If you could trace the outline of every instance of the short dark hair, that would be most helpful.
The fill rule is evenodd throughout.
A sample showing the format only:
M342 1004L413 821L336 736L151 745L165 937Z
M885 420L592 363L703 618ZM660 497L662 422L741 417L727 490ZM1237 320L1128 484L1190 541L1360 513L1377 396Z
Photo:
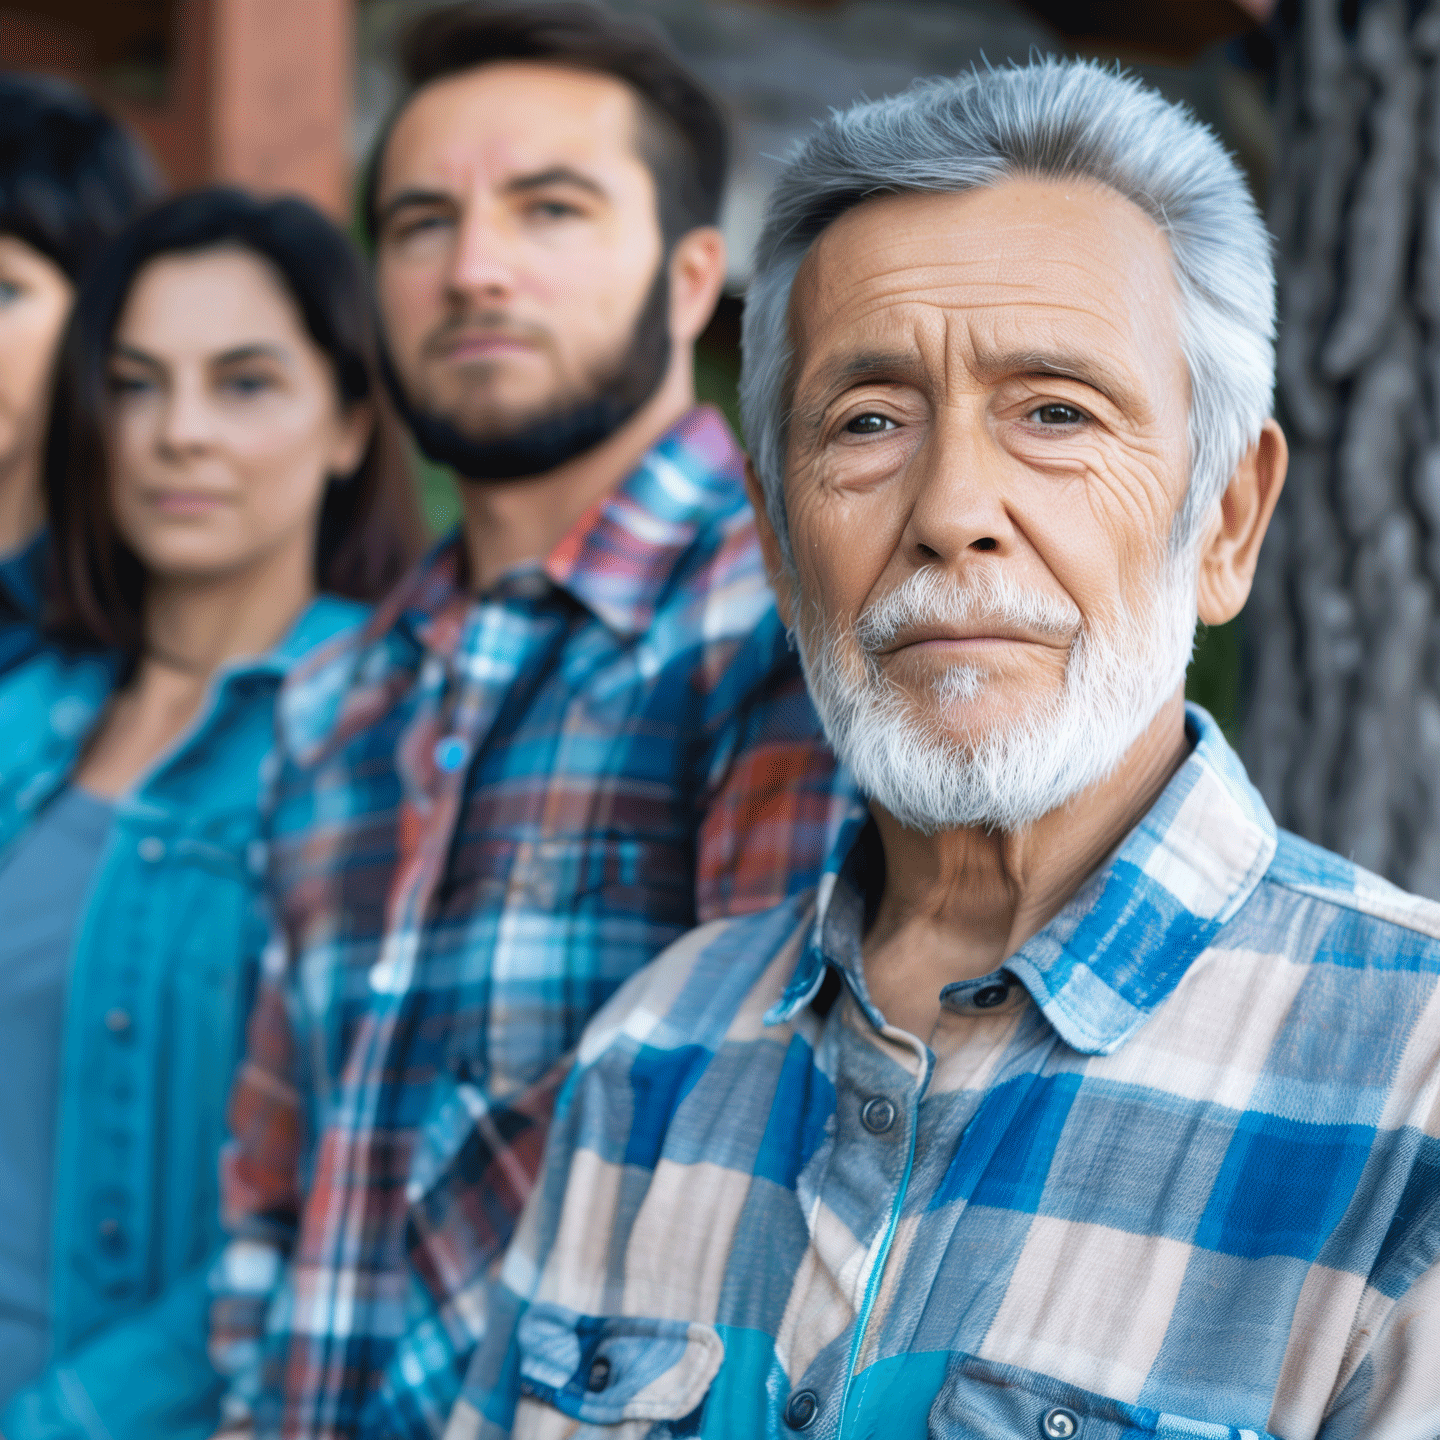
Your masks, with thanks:
M729 156L728 128L718 102L682 64L659 33L646 24L625 19L590 3L550 3L498 7L480 0L430 10L409 24L397 38L396 50L407 91L385 123L367 164L362 191L363 220L372 247L377 239L379 177L385 151L396 121L418 91L431 82L496 62L528 61L609 75L627 84L637 94L642 114L641 153L654 177L662 236L667 247L687 231L717 222L724 192Z
M65 646L80 649L117 649L132 664L142 645L144 566L117 533L110 499L105 427L108 405L108 364L116 326L137 277L148 263L161 256L235 247L267 261L289 293L311 338L328 359L342 406L368 402L376 408L376 426L360 464L351 476L335 478L325 492L318 529L315 565L318 588L365 601L378 598L404 573L424 539L409 468L379 382L377 335L365 270L348 238L310 204L297 198L261 199L236 188L211 187L175 197L132 222L99 257L82 281L61 343L45 453L45 489L52 540L46 629Z
M162 178L140 142L75 88L53 78L0 72L0 233L17 237L53 261L74 282L101 248L135 213L162 194Z

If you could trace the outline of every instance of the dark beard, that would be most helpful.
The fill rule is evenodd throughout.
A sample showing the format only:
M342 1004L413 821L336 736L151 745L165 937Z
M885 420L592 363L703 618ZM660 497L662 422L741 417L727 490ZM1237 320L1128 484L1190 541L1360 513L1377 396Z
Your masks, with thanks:
M668 262L663 260L639 316L627 351L609 374L602 379L593 396L565 410L539 417L512 434L477 440L465 434L451 420L413 404L395 370L384 342L381 347L382 370L393 401L424 455L434 463L451 468L461 480L481 482L505 481L542 475L602 443L622 427L658 390L668 368L671 351L668 308L669 288Z

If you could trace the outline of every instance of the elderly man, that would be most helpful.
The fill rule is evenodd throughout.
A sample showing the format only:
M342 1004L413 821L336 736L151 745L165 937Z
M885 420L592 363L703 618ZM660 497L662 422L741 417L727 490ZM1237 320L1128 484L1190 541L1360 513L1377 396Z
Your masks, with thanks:
M1286 466L1285 442L1270 415L1273 303L1266 233L1238 173L1209 132L1135 82L1084 64L1045 64L936 83L832 119L788 167L773 200L746 322L745 406L773 573L829 735L870 798L814 896L693 932L627 985L588 1030L451 1432L455 1436L814 1436L1090 1439L1440 1435L1439 910L1277 830L1212 721L1181 698L1195 620L1226 622L1241 608Z

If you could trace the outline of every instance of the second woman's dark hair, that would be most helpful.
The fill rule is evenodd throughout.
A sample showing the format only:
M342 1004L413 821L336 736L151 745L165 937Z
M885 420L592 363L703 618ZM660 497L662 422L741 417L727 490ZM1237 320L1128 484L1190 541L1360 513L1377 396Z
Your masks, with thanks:
M369 402L376 411L375 427L361 463L353 475L333 478L324 496L317 537L316 582L320 589L359 599L376 599L399 578L419 550L423 535L407 461L385 407L378 379L376 332L367 277L349 240L310 204L296 198L262 199L226 186L176 196L130 224L100 256L81 285L60 349L45 455L45 483L52 551L47 629L70 647L119 649L132 662L142 646L143 565L120 536L114 524L105 433L109 402L108 368L116 327L139 272L152 260L171 254L237 247L267 261L294 301L308 335L329 360L342 407Z

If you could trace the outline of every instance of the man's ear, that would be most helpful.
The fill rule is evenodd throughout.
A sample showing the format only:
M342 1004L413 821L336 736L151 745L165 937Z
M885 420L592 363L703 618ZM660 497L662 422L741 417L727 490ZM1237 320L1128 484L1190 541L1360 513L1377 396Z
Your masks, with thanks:
M1207 625L1222 625L1237 616L1248 598L1262 542L1282 490L1288 463L1288 449L1281 427L1273 419L1267 420L1257 441L1243 457L1219 501L1218 514L1212 522L1201 547L1198 574L1198 617Z
M792 571L785 565L780 541L769 518L763 487L748 456L745 462L745 485L756 519L757 532L768 577L776 596L778 613L787 628L793 626L795 600Z
M718 228L706 226L689 231L676 242L669 261L670 291L670 322L673 343L682 346L693 344L706 327L717 305L726 274L727 258L725 242Z

